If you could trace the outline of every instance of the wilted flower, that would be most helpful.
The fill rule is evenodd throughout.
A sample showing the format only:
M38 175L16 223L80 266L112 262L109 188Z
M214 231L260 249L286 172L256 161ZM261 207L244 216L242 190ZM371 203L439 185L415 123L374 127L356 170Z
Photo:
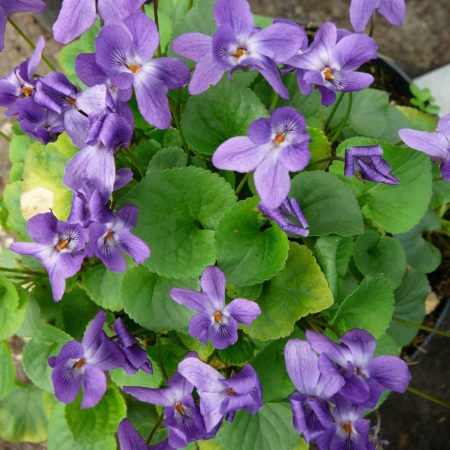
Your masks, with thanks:
M148 446L142 437L138 433L127 419L123 419L120 424L118 430L118 435L120 450L177 450L169 445L168 438L158 444Z
M355 31L359 33L363 31L372 15L377 11L387 19L392 25L399 26L403 23L405 16L405 0L352 0L350 7L350 20Z

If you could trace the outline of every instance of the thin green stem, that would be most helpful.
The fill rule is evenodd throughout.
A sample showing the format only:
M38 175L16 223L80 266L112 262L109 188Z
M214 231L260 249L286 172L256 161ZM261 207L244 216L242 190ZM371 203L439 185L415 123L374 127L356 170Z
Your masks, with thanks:
M45 273L35 271L18 269L14 268L8 268L0 267L0 272L6 272L11 273L22 274L31 276L32 275L42 275Z
M316 317L314 317L313 320L314 321L318 324L327 328L331 330L336 336L338 339L341 335L341 334L338 329L324 320Z
M308 165L311 166L322 163L327 162L332 162L336 160L338 160L342 162L345 162L345 159L340 157L334 156L335 157L331 156L330 157L324 158L313 162Z
M151 431L148 437L146 442L148 446L150 444L153 437L159 427L160 426L164 416L163 412L161 412L155 425Z
M374 12L371 17L370 23L369 36L372 37L374 32L375 26L375 12Z
M324 130L326 131L328 129L331 122L338 108L344 97L344 92L341 92L330 113L328 116L324 126Z
M1 131L0 132L0 136L8 142L11 142L11 138Z
M169 100L169 104L171 113L173 118L183 146L186 152L189 154L189 147L185 138L182 128L180 120L178 108L177 109L171 100Z
M158 8L158 0L152 0L153 5L154 17L155 23L159 33L159 27ZM157 49L157 56L160 57L161 55L161 47L160 42Z
M236 189L236 194L239 194L242 189L247 182L251 174L249 171L242 179Z
M338 139L350 116L353 101L352 97L352 93L350 91L349 96L349 100L346 114L344 118L333 136L330 142L330 146L331 145Z
M188 5L188 12L191 8L192 10L193 4L193 0L189 0Z
M450 409L450 402L445 401L416 389L408 386L407 391L420 397L421 397L446 408Z
M157 339L156 337L157 345L158 359L158 363L160 367L163 377L167 384L168 380L168 376L166 371L165 370L162 357L161 344L160 340L160 336L161 335L157 334Z
M270 107L272 110L276 108L279 100L279 94L274 91L272 91L271 96L270 103Z
M412 322L402 319L399 318L395 316L394 315L393 320L404 325L432 333L448 338L450 338L450 332L446 332L430 327Z
M8 17L8 21L11 25L24 40L33 50L36 48L34 43L31 40L20 28L10 17ZM53 64L42 54L42 59L47 66L49 67L51 71L56 72L57 70Z

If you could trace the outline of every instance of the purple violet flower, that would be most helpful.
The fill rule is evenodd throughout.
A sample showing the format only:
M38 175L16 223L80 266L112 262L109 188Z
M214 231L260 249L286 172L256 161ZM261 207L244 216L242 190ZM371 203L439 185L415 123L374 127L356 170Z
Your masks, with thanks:
M146 121L157 128L164 129L169 127L172 119L167 96L168 90L181 88L188 83L190 75L189 70L185 63L178 59L164 57L153 59L152 58L159 44L159 35L155 23L143 13L139 12L128 17L120 24L109 25L102 28L95 42L96 50L95 61L107 76L112 85L120 89L129 89L133 84L139 109Z
M189 326L189 333L207 346L208 337L215 349L224 349L238 341L238 323L243 323L250 326L254 319L261 314L260 306L255 302L240 298L235 299L225 306L225 288L226 282L224 274L218 267L208 266L204 271L200 281L202 292L186 289L172 288L169 293L173 300L194 310L198 313L192 317Z
M372 75L354 71L364 63L377 57L377 44L373 39L365 35L351 34L341 37L342 33L338 33L336 26L330 22L326 22L318 29L313 42L308 50L299 56L296 67L303 70L302 77L297 78L304 94L310 93L313 85L317 85L322 96L322 105L330 105L336 100L336 91L349 92L362 90L371 84L374 79Z
M352 0L350 7L350 20L355 31L359 33L363 32L372 15L377 11L387 19L393 26L399 26L403 24L405 17L405 0Z
M345 158L345 170L344 175L348 178L352 177L355 171L361 174L362 178L377 183L382 183L395 185L401 183L398 179L390 173L392 167L382 158L383 150L380 145L372 145L374 146L362 147L350 147L346 149Z
M142 437L138 433L133 426L127 419L123 419L120 424L118 430L118 435L120 450L177 450L170 446L167 438L158 444L148 446Z
M262 398L262 387L258 376L252 366L248 364L244 366L240 373L227 379L216 370L207 364L194 357L190 357L183 360L178 367L178 371L191 383L196 387L200 397L200 409L208 433L220 424L224 416L228 421L232 421L237 410L244 409L252 414L256 414L262 407L263 403Z
M140 345L137 339L130 334L119 317L113 324L114 329L120 341L120 347L125 357L124 369L128 375L135 374L139 369L150 374L153 374L152 364L148 359L147 353Z
M53 295L55 301L61 300L65 290L65 279L75 275L80 269L85 256L83 252L87 236L85 231L77 224L72 224L59 221L52 213L46 213L44 214L38 214L29 219L27 223L27 228L29 236L36 242L17 242L11 244L10 249L15 252L24 255L29 255L36 258L41 262L48 273Z
M220 169L244 172L254 171L254 180L256 188L264 206L269 209L277 209L286 198L290 189L290 181L289 172L302 170L308 165L311 155L308 148L310 136L307 131L305 119L298 111L289 107L283 107L272 111L270 118L261 118L253 122L248 129L248 137L244 136L234 137L226 141L217 148L212 159L214 166Z
M138 210L135 206L129 205L125 205L114 215L110 214L105 217L105 222L101 223L94 222L89 227L89 244L86 250L86 254L91 257L94 255L100 259L110 271L117 272L123 272L126 268L126 260L123 253L129 254L138 265L144 262L150 255L150 250L145 242L130 232L136 227L138 215Z
M263 215L276 222L279 227L284 231L298 236L305 237L309 235L309 229L308 224L304 216L299 204L296 199L292 199L286 198L278 208L274 209L270 209L266 207L261 202L258 206Z
M205 427L199 407L196 405L192 396L193 385L177 371L168 381L168 387L159 389L139 387L124 387L123 391L130 394L139 400L152 404L163 406L164 410L165 419L164 423L169 431L168 442L171 447L176 448L184 448L188 443L202 439L205 435ZM191 357L188 359L197 359Z
M103 330L106 315L105 311L100 311L93 320L86 332L81 343L72 340L62 348L58 356L49 358L48 364L53 368L52 379L56 396L59 401L65 403L70 403L74 401L81 387L83 387L83 399L80 408L89 408L95 406L101 399L106 391L106 377L104 372L123 366L124 362L123 354L117 345L108 339Z
M450 182L450 114L447 114L440 119L435 132L431 132L419 131L411 129L402 129L399 131L399 135L403 142L410 147L425 153L431 156L432 161L439 165L441 170L442 178Z
M172 44L173 50L178 54L196 62L195 70L189 86L189 92L193 95L199 94L219 82L225 72L229 69L231 77L235 70L244 69L258 70L281 97L288 99L290 95L281 80L277 64L286 61L295 55L299 49L302 34L298 26L294 26L290 23L280 21L262 30L255 27L248 0L217 0L214 9L214 13L217 29L213 37L198 33L186 33L176 38Z
M384 390L389 390L401 393L405 392L411 378L408 367L404 361L397 357L385 355L371 359L376 345L374 337L366 331L359 329L354 329L345 333L340 339L341 344L337 344L324 335L308 330L306 332L306 337L313 350L321 354L323 353L336 363L341 370L346 382L339 394L358 404L367 408L374 408Z
M327 401L341 389L346 381L326 355L317 356L312 350L308 342L295 339L287 342L285 349L285 361L288 374L297 389L290 397L291 404L293 411L293 422L295 430L303 435L306 441L314 440L315 436L332 425L332 420Z
M135 12L140 9L145 0L79 0L64 0L57 19L53 26L53 32L55 40L62 44L67 44L81 35L94 25L98 13L100 17L106 24L119 23L124 19Z
M35 50L30 58L23 62L7 75L0 79L0 106L7 108L6 115L9 116L18 114L19 110L19 105L22 100L34 96L37 81L33 79L34 74L40 62L43 49L46 44L42 35L37 42ZM1 15L1 0L0 1L0 17ZM0 37L2 36L0 29Z

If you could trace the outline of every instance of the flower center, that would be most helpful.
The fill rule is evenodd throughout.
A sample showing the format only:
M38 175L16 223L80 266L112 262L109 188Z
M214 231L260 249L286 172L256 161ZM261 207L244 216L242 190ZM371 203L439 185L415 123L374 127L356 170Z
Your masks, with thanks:
M66 97L67 102L72 106L74 106L76 102L76 99L75 99L71 97Z
M238 48L233 54L233 56L237 59L238 59L247 54L247 50L244 48Z
M180 414L184 416L185 415L185 411L181 402L177 402L174 407L175 407L175 408Z
M110 230L108 230L106 234L104 240L106 241L104 242L108 242L114 235L114 232Z
M82 358L80 359L79 359L76 363L74 367L76 368L74 369L79 369L83 367L85 364L85 360L86 359Z
M56 245L56 249L59 251L61 251L67 248L70 242L70 239L66 239L62 241L59 241Z
M214 321L220 325L221 323L222 325L222 313L220 311L216 311L213 315Z
M332 71L331 68L327 67L325 67L322 72L323 75L326 81L334 80L335 78L335 76L334 76Z
M342 427L348 437L351 435L352 430L352 426L351 422L347 422L343 424L342 423Z
M32 96L34 89L33 87L29 86L24 86L23 89L23 94L27 97L28 97Z
M283 141L284 143L285 137L286 132L282 132L284 133L278 134L276 135L273 141L276 146L279 146Z
M227 390L227 394L232 397L236 395L236 393L233 388L229 387Z
M130 71L134 74L135 74L141 70L141 66L140 65L132 64L128 64L128 67Z

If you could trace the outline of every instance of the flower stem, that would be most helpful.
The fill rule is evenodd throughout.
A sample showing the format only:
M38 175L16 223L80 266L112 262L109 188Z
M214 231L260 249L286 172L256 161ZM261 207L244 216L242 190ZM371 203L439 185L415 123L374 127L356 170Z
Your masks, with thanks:
M0 132L0 136L8 142L11 142L11 138L1 131Z
M42 275L45 273L35 271L18 269L12 268L8 268L0 267L0 272L7 272L11 273L22 274L31 276L32 275Z
M450 402L445 401L416 389L408 386L407 391L409 392L423 398L433 402L437 404L446 408L450 409Z
M164 416L163 412L161 412L155 425L151 431L148 437L146 442L148 446L150 444L153 437L159 427L160 426Z
M168 378L167 373L165 370L162 357L161 345L160 336L158 333L156 338L157 342L158 362L159 365L164 379L166 382L167 383L168 382Z
M345 116L335 133L332 138L330 142L330 146L331 145L338 139L350 116L351 111L352 107L352 94L350 91L349 95L349 99L347 111Z
M394 315L393 320L397 322L407 326L425 331L432 333L434 333L447 338L450 338L450 332L446 332L430 327L412 322L402 319L399 318L395 316Z
M187 153L188 155L189 153L189 148L182 129L179 115L178 110L175 106L173 102L169 99L169 104L171 113L173 118L178 132L184 148Z
M310 166L326 162L332 162L336 160L343 162L345 162L345 159L337 156L332 156L325 158L315 161L314 161L308 165Z
M251 174L249 171L242 179L236 189L236 194L239 194L242 189L248 180Z
M158 0L152 0L153 5L154 17L155 23L157 27L159 33L160 28L159 27L158 8ZM160 57L161 55L161 46L159 42L157 50L157 56Z
M8 17L8 21L11 25L24 40L33 50L36 48L34 43L31 40L10 17ZM42 59L47 66L48 66L51 71L56 72L57 70L53 64L42 54Z
M191 8L192 10L193 4L193 0L189 0L188 5L188 12Z
M372 37L374 32L375 26L375 12L374 12L371 17L370 23L369 36Z
M324 130L326 131L328 128L338 108L344 97L344 92L341 92L330 113L324 125Z

